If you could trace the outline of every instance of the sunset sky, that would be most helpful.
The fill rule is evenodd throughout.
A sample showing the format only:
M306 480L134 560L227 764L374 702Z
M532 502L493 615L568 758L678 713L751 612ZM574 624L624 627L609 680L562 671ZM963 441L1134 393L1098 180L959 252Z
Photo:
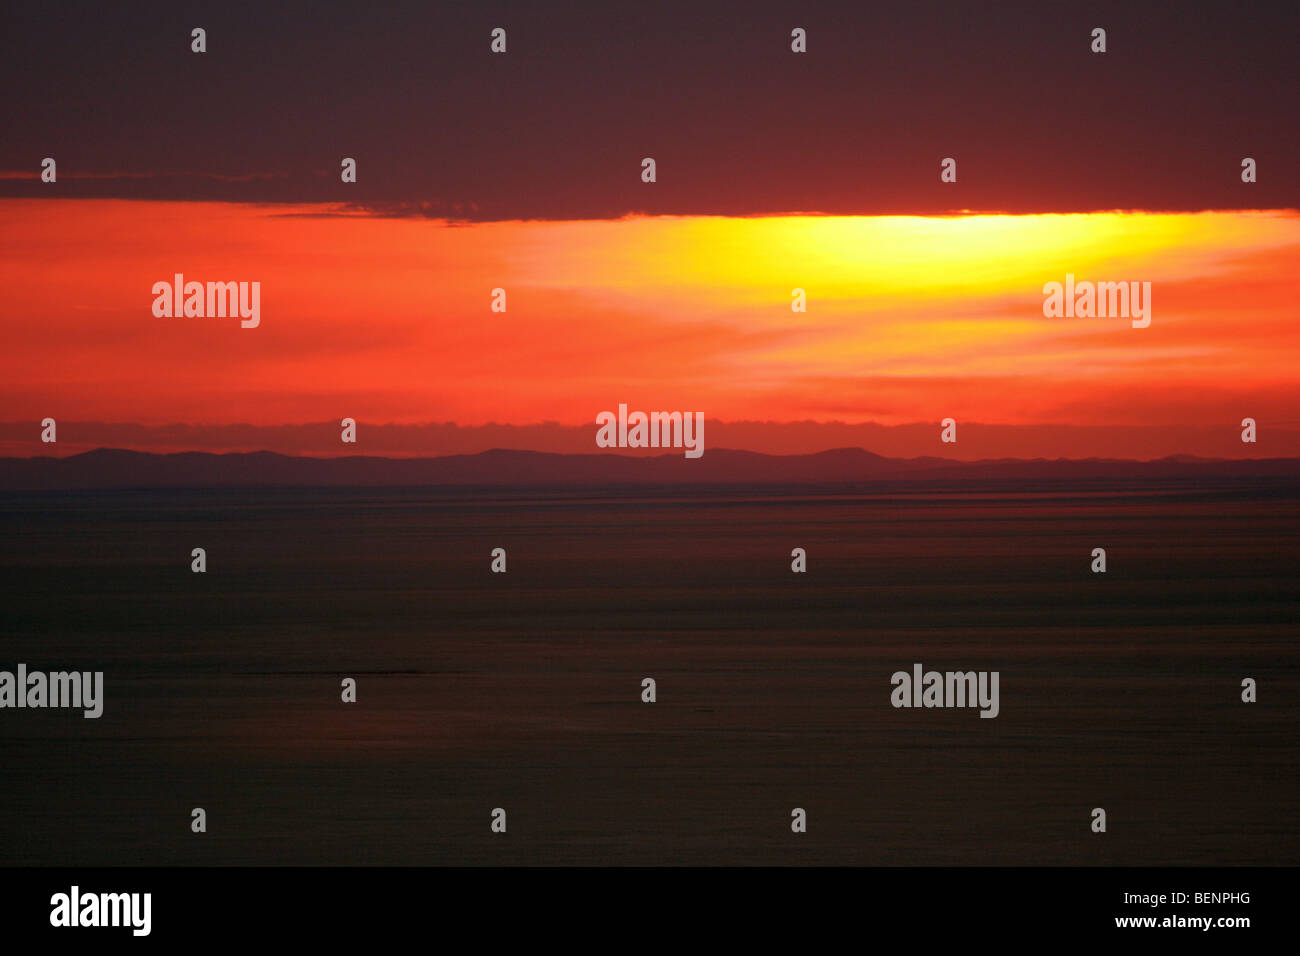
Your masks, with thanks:
M1300 454L1300 414L1296 414L1300 235L1294 10L1267 8L1214 58L1214 23L1238 8L1207 6L1204 18L1162 18L1159 5L1100 6L1087 17L937 3L871 11L847 4L767 4L741 20L722 6L670 6L623 17L542 14L526 4L473 9L293 16L283 11L104 12L74 4L64 18L20 11L17 51L0 70L13 93L0 160L0 329L0 453L46 454L30 424L42 419L124 426L261 426L233 446L276 447L275 428L352 418L374 425L586 425L612 407L701 411L716 422L936 424L944 417L992 426L1186 429L1185 453ZM150 287L180 271L188 280L261 282L261 327L241 330L237 319L154 317ZM1151 327L1112 318L1044 318L1043 283L1075 280L1151 282ZM1261 421L1261 445L1245 449L1190 438L1196 428L1232 436L1244 416ZM103 443L152 445L105 426L58 451ZM509 28L509 53L492 57L487 34L498 23ZM1028 432L1007 453L1054 454ZM1110 52L1088 52L1091 26L1108 27ZM209 53L189 52L189 27L208 27ZM789 53L790 26L808 29L809 53ZM339 183L340 157L358 158L358 183ZM958 183L939 183L939 159L957 157ZM41 157L58 158L58 183L39 182ZM1258 159L1259 183L1240 183L1241 157ZM658 182L640 182L641 157L656 157ZM124 43L140 51L133 71L116 60ZM943 453L926 439L901 447L912 454ZM807 290L807 312L790 311L793 288ZM823 441L767 444L763 450L804 450ZM489 310L495 287L506 289L507 312ZM416 453L420 448L373 446L348 451ZM330 60L345 36L351 60Z

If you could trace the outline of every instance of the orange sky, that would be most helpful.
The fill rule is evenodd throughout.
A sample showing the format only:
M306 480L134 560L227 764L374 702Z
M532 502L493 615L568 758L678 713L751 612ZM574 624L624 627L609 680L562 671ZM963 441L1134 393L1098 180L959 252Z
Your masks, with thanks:
M62 419L148 423L281 424L353 417L367 422L585 423L622 401L634 408L697 410L719 420L935 422L942 418L1004 424L1132 425L1256 419L1296 422L1300 220L1295 213L1110 214L941 218L877 217L668 218L449 225L438 221L331 215L329 207L116 201L0 201L3 352L0 356L0 421ZM1042 285L1071 272L1081 280L1141 280L1153 283L1153 324L1136 330L1124 319L1044 319ZM241 330L237 319L153 317L151 286L177 272L197 281L261 281L261 327ZM489 311L493 287L507 289L508 312ZM807 290L808 312L791 313L791 288Z

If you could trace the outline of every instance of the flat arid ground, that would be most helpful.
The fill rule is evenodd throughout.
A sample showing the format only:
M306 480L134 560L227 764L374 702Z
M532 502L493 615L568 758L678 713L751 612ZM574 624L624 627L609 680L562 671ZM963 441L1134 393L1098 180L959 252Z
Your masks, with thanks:
M1081 482L1027 492L997 481L946 488L878 484L848 493L671 489L575 494L357 489L5 492L0 499L0 668L104 670L104 716L90 721L74 710L28 710L0 735L0 865L225 864L1292 864L1297 863L1300 497L1294 480L1135 486ZM982 720L975 709L893 709L889 675L918 663L936 669L1000 671L1000 716ZM1092 548L1107 549L1108 573L1090 573ZM807 809L808 833L791 833L791 808ZM1090 832L1091 808L1106 808L1108 833ZM508 573L489 572L491 550L507 549ZM807 549L808 573L790 573L793 547ZM207 810L208 833L190 832L191 808ZM489 832L494 807L507 809L508 833ZM190 573L192 548L207 549L207 573ZM358 702L340 702L342 678L358 680ZM1240 701L1244 677L1259 681L1258 703ZM640 702L642 678L657 680L657 703Z

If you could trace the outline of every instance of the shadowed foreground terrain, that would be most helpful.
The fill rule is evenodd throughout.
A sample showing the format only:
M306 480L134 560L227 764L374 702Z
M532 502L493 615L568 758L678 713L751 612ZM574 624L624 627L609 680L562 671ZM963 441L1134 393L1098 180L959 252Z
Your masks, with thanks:
M587 494L356 489L11 492L0 496L0 668L104 670L107 701L99 721L61 710L0 710L0 865L449 863L790 864L1296 864L1297 633L1300 497L1293 479L1126 487L1083 481L1025 493L993 480L947 488L878 484L845 494L676 488ZM982 720L975 710L894 710L889 675L917 661L929 668L1001 671L1001 716ZM1109 573L1089 573L1092 548L1107 548ZM209 833L190 833L190 808L206 808ZM1259 703L1240 702L1242 677L1259 680ZM358 703L340 703L340 679L358 679ZM807 548L808 573L790 573L791 548ZM790 833L790 809L808 810L808 833ZM658 680L658 703L640 703L641 678ZM489 832L492 808L507 809L508 834ZM1108 812L1109 833L1089 832L1092 807ZM494 547L508 550L508 573L488 572ZM207 549L207 574L189 572L192 548Z

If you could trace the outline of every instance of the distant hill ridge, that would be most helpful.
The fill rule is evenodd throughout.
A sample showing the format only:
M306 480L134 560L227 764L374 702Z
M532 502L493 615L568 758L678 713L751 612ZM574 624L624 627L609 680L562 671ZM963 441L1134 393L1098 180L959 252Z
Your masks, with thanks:
M844 448L803 455L776 455L711 448L701 459L689 460L679 453L638 458L610 453L568 454L498 449L474 454L427 458L391 458L360 456L329 458L296 457L267 452L217 454L205 452L160 454L114 449L100 449L63 458L0 458L0 490L260 486L517 486L588 487L616 485L767 484L848 484L874 481L1023 479L1027 480L1300 477L1300 458L1228 460L1175 456L1149 461L1106 459L1002 459L965 462L932 457L905 459L885 458L860 448Z

